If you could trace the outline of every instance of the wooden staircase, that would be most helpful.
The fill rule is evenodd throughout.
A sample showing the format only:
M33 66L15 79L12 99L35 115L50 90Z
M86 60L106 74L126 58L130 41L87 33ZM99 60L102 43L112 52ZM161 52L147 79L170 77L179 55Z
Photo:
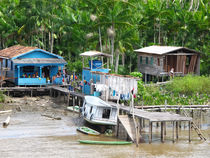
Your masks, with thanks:
M195 123L192 121L191 124L191 128L193 128L196 132L200 138L202 140L206 141L207 140L204 135ZM189 117L185 110L183 108L184 115L187 117Z
M118 118L121 123L125 129L128 135L133 142L137 141L136 140L135 127L134 123L133 118L129 118L129 116L127 115L118 115Z

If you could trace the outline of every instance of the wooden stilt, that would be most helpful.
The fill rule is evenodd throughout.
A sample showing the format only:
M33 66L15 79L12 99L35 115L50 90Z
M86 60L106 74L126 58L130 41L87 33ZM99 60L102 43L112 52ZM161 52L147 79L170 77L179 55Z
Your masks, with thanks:
M172 129L173 127L172 132L172 138L173 144L175 142L174 135L174 130L175 132L174 127L174 120L172 123Z
M75 109L75 96L73 96L73 109Z
M50 97L52 97L52 88L50 88Z
M164 134L166 137L166 122L164 122Z
M149 142L151 145L152 139L152 122L149 122Z
M164 122L161 122L161 141L163 144L165 140L164 139Z
M139 118L139 132L141 136L141 134L142 130L141 132L142 128L142 118Z
M33 97L33 90L31 90L31 97Z
M191 142L191 121L189 121L189 142Z
M179 134L179 129L178 131L179 127L179 121L176 121L176 139L178 142L179 136L178 137Z
M117 119L117 130L116 137L120 136L119 135L119 122L120 124L119 119Z

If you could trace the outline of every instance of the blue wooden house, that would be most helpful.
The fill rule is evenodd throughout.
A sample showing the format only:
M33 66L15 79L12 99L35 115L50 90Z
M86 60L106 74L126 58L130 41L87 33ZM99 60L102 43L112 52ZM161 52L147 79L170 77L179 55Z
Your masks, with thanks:
M98 72L109 73L110 69L108 68L109 64L109 60L107 60L107 68L103 68L104 66L104 62L103 64L102 60L95 60L95 58L106 57L109 59L111 56L111 55L104 53L102 53L94 50L92 51L88 51L80 54L83 58L83 63L82 80L84 84L82 90L84 94L89 95L93 95L93 89L92 85L96 83L98 81L100 81L100 75L94 74L91 72ZM84 57L90 58L89 63L89 67L85 67L84 64Z
M35 47L30 47L24 46L17 45L4 49L0 51L0 61L1 75L1 79L5 79L15 83L15 85L25 86L32 85L37 85L58 84L62 84L63 76L63 70L66 63L66 61L60 56Z

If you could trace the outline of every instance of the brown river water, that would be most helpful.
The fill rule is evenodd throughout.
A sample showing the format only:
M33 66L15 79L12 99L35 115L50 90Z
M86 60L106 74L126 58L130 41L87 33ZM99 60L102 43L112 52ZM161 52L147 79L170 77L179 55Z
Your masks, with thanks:
M176 157L186 158L184 157L199 158L210 157L210 111L202 112L201 124L201 128L207 138L208 138L206 142L200 140L194 131L192 131L192 142L188 143L188 127L182 127L179 137L179 141L172 143L171 124L167 124L167 134L165 143L161 143L160 138L160 128L154 127L153 141L151 145L148 142L148 128L146 127L143 136L145 143L141 143L137 148L135 144L129 145L89 145L81 144L77 141L80 139L85 140L118 140L114 137L109 137L104 135L98 136L91 136L85 135L76 131L77 126L82 125L83 121L77 114L65 110L65 106L57 103L48 97L45 97L40 99L32 98L16 98L16 101L5 107L4 110L13 109L9 126L6 128L0 127L0 158L90 158L129 158L152 157L158 157L163 158ZM40 115L42 114L48 114L52 116L61 117L61 120L53 120L47 117ZM0 122L3 122L7 118L8 114L0 114ZM17 111L17 106L21 106L21 110Z

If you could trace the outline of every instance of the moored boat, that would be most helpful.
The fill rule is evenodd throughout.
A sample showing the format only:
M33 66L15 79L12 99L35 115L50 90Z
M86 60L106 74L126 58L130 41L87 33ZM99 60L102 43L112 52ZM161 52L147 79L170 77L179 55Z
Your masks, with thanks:
M78 127L77 130L85 134L92 135L96 135L94 136L99 135L100 135L100 133L88 127L82 126L83 127Z
M68 106L67 109L74 112L79 113L80 111L80 107L78 106Z
M98 144L103 145L125 145L132 144L132 142L128 141L101 141L87 140L77 140L81 143L86 144L96 144L100 145Z
M93 96L85 96L85 98L82 109L82 114L85 120L89 122L89 123L101 125L116 125L117 123L117 109L116 107L109 104L97 97Z

